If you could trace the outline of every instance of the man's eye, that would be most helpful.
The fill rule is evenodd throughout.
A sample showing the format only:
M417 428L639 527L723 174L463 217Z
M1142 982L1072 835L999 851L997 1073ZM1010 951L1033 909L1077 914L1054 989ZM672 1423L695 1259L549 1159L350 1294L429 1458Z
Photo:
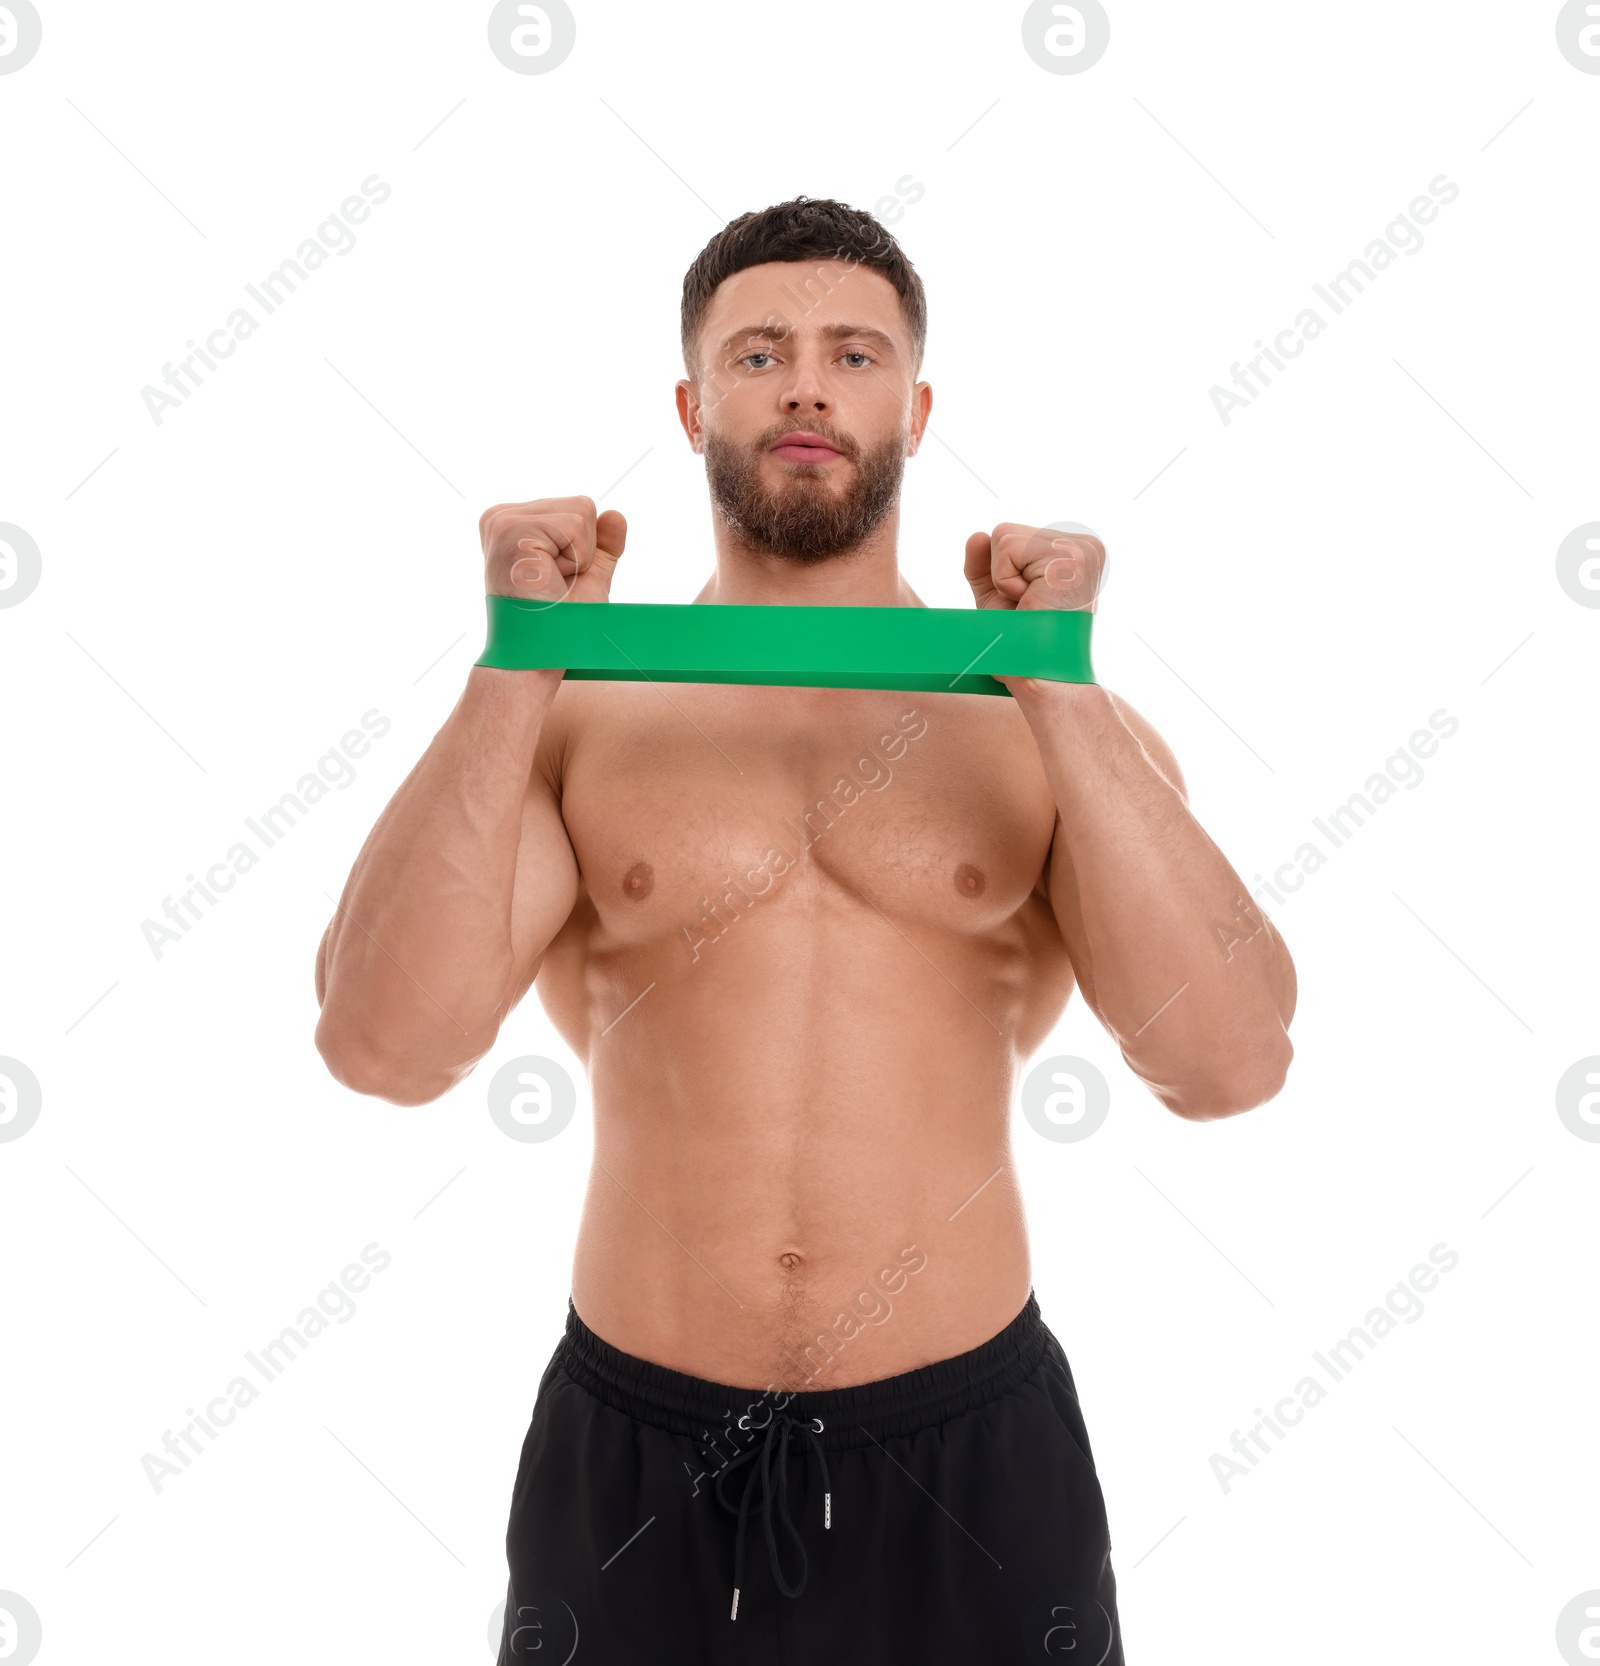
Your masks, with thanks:
M759 350L744 356L740 361L742 364L749 365L752 359L763 358L769 358L772 356L765 350Z
M856 359L861 360L865 363L870 363L870 355L860 350L848 350L843 356L848 359Z

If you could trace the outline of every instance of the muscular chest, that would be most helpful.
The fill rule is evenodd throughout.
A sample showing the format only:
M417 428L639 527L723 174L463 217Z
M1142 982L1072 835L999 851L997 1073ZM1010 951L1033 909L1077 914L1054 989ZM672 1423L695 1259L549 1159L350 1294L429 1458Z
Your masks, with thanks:
M1019 711L1008 700L853 691L577 683L562 687L555 730L563 816L598 923L614 941L637 944L670 932L715 930L752 908L819 914L831 908L871 907L893 920L977 934L999 929L1028 902L1044 868L1056 815L1033 739Z

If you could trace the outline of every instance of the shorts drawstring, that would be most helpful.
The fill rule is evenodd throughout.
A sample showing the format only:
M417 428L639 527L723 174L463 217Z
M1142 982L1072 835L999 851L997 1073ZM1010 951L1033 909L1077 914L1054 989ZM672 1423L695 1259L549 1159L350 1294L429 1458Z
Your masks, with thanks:
M805 1588L809 1566L801 1536L787 1509L787 1460L791 1433L805 1437L821 1466L824 1492L824 1529L831 1528L831 1485L826 1458L819 1436L824 1426L820 1418L799 1419L781 1411L773 1411L764 1426L767 1434L759 1447L751 1445L728 1463L717 1477L716 1494L723 1507L739 1517L736 1535L731 1619L736 1620L744 1568L744 1536L751 1491L758 1478L762 1485L762 1509L770 1562L778 1589L787 1597L797 1598ZM771 1470L775 1440L777 1444L776 1498L779 1517L800 1558L799 1582L791 1590L782 1570L772 1516L774 1489ZM723 1482L734 1469L759 1457L760 1463L750 1469L737 1506L724 1495ZM747 1414L737 1421L741 1430L752 1427Z

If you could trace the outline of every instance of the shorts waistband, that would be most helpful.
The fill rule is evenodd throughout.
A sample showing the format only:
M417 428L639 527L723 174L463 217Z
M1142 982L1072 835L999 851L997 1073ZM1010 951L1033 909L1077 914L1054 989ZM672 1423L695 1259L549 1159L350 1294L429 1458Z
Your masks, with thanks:
M570 1298L565 1333L557 1349L557 1360L573 1381L607 1405L645 1424L699 1439L731 1427L760 1430L776 1410L802 1421L821 1420L821 1444L832 1449L846 1449L913 1433L975 1409L1016 1389L1038 1368L1051 1339L1033 1289L1022 1309L999 1333L972 1350L886 1378L833 1389L794 1391L727 1386L629 1355L600 1338L580 1319Z

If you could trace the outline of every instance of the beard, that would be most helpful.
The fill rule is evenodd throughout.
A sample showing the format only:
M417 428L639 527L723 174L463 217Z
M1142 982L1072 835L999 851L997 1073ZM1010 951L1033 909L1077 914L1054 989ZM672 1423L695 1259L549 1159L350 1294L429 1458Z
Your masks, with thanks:
M821 425L811 430L834 446L853 466L849 484L840 491L824 478L825 464L788 465L797 470L774 488L762 483L760 460L771 444L793 424L771 428L747 449L709 432L704 443L707 477L713 503L730 527L755 550L802 564L820 563L853 549L876 529L898 502L909 435L903 431L866 450L851 439Z

